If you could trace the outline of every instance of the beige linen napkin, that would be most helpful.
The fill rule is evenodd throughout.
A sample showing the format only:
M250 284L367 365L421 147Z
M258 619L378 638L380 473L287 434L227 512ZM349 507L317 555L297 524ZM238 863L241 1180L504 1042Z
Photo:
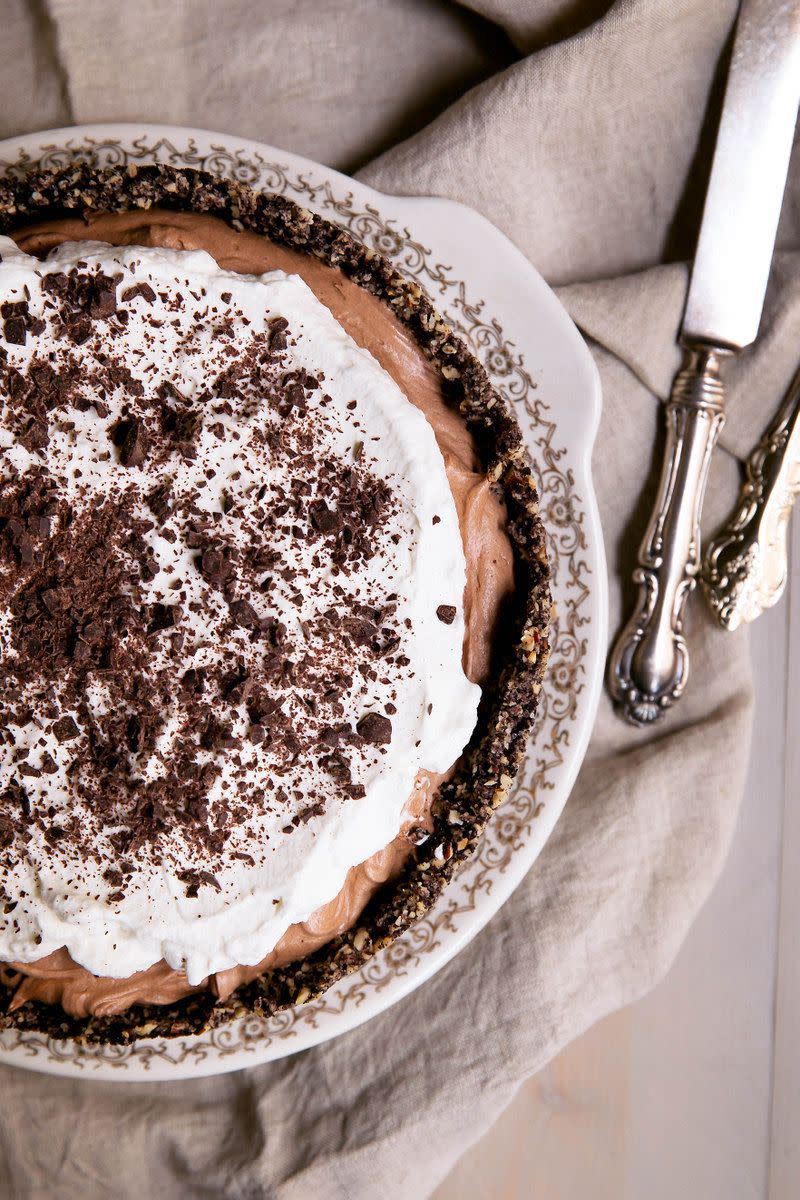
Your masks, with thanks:
M734 0L538 0L475 0L463 8L440 0L227 0L138 0L134 6L95 0L0 0L1 133L100 119L165 120L251 135L353 171L386 191L447 194L477 207L511 236L553 283L592 346L606 395L593 465L609 558L612 630L629 598L632 557L655 481L658 400L668 392L695 224L727 41L734 16ZM43 1078L14 1069L2 1070L0 1193L12 1197L137 1197L425 1197L509 1102L520 1083L594 1020L645 992L666 970L719 872L733 830L748 753L751 696L746 635L717 632L696 597L689 616L693 677L682 707L656 732L630 730L614 718L604 697L589 754L563 818L532 872L486 930L443 972L395 1008L352 1033L303 1055L227 1077L170 1084L119 1085ZM731 417L714 464L706 514L712 526L734 498L738 466L797 363L800 308L800 175L794 167L761 342L732 367Z

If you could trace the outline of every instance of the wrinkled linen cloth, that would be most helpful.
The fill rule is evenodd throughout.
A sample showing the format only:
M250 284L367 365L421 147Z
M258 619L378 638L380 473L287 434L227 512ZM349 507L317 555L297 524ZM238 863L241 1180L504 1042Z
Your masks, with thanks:
M680 357L675 345L736 8L731 0L472 0L468 5L424 0L146 0L112 6L101 0L0 0L1 134L97 120L167 121L248 135L327 162L387 192L448 195L475 207L506 232L548 278L588 340L603 379L604 410L594 456L594 473L608 556L612 634L632 598L631 569L657 478L659 410ZM368 1024L315 1050L238 1074L178 1083L125 1085L45 1077L2 1068L0 1194L11 1197L130 1197L419 1198L429 1195L462 1153L493 1123L523 1081L591 1023L646 992L666 971L720 871L733 831L747 763L752 705L747 634L716 630L696 593L688 615L692 677L683 703L657 729L636 731L616 719L604 695L589 752L564 815L535 867L491 923L447 968L401 1003ZM760 341L729 366L730 414L712 469L704 526L713 529L735 499L740 460L752 446L796 367L800 327L800 169L796 157L790 179Z

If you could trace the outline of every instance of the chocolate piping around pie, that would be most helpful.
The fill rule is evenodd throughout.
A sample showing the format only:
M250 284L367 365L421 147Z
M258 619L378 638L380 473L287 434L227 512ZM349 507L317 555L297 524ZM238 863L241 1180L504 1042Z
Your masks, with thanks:
M248 1013L268 1017L282 1009L314 999L344 975L356 970L428 912L460 865L473 855L488 818L507 796L533 724L547 658L551 604L544 529L539 518L537 497L516 421L490 383L483 368L435 310L417 283L407 281L381 256L357 242L349 233L281 196L259 194L247 186L203 173L162 166L96 169L82 166L0 181L0 231L6 233L32 221L100 211L146 210L153 207L215 215L237 229L251 230L338 269L389 306L443 376L447 400L459 411L476 440L489 476L501 492L509 514L508 530L517 560L517 584L494 679L484 691L477 728L451 779L442 786L433 810L433 834L416 851L399 878L381 890L367 906L358 924L306 959L268 973L239 988L224 1002L205 992L166 1006L138 1006L116 1016L72 1019L58 1008L32 1002L0 1018L1 1024L89 1042L128 1043L142 1037L175 1037L196 1034Z

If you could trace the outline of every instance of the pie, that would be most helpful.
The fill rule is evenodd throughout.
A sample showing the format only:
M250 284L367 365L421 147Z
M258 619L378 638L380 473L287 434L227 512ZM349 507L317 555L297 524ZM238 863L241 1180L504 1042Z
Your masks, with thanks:
M341 228L282 198L198 172L157 166L122 169L84 166L0 182L0 978L4 1024L108 1043L195 1033L248 1012L266 1016L316 997L423 917L476 846L489 817L508 794L534 721L547 655L551 606L545 537L517 423L480 364L416 285Z

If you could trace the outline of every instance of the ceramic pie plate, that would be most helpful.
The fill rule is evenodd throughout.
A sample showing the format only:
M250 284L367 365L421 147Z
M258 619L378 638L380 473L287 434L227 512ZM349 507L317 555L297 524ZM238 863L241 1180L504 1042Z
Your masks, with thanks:
M492 815L478 850L428 914L387 949L313 1001L265 1020L251 1016L193 1038L138 1041L130 1046L81 1045L28 1031L0 1031L0 1062L54 1074L125 1081L186 1078L237 1070L303 1050L350 1030L405 997L449 961L493 916L534 863L565 805L588 744L602 683L606 637L607 589L602 539L589 465L601 407L599 379L592 358L565 310L534 268L503 234L471 209L445 199L386 196L319 164L257 142L189 128L108 124L42 132L0 142L0 173L24 173L33 168L58 168L79 161L98 166L158 161L238 179L257 189L282 194L343 227L419 283L484 365L493 384L512 406L524 433L540 492L542 516L548 536L556 611L552 654L534 734L510 798Z

